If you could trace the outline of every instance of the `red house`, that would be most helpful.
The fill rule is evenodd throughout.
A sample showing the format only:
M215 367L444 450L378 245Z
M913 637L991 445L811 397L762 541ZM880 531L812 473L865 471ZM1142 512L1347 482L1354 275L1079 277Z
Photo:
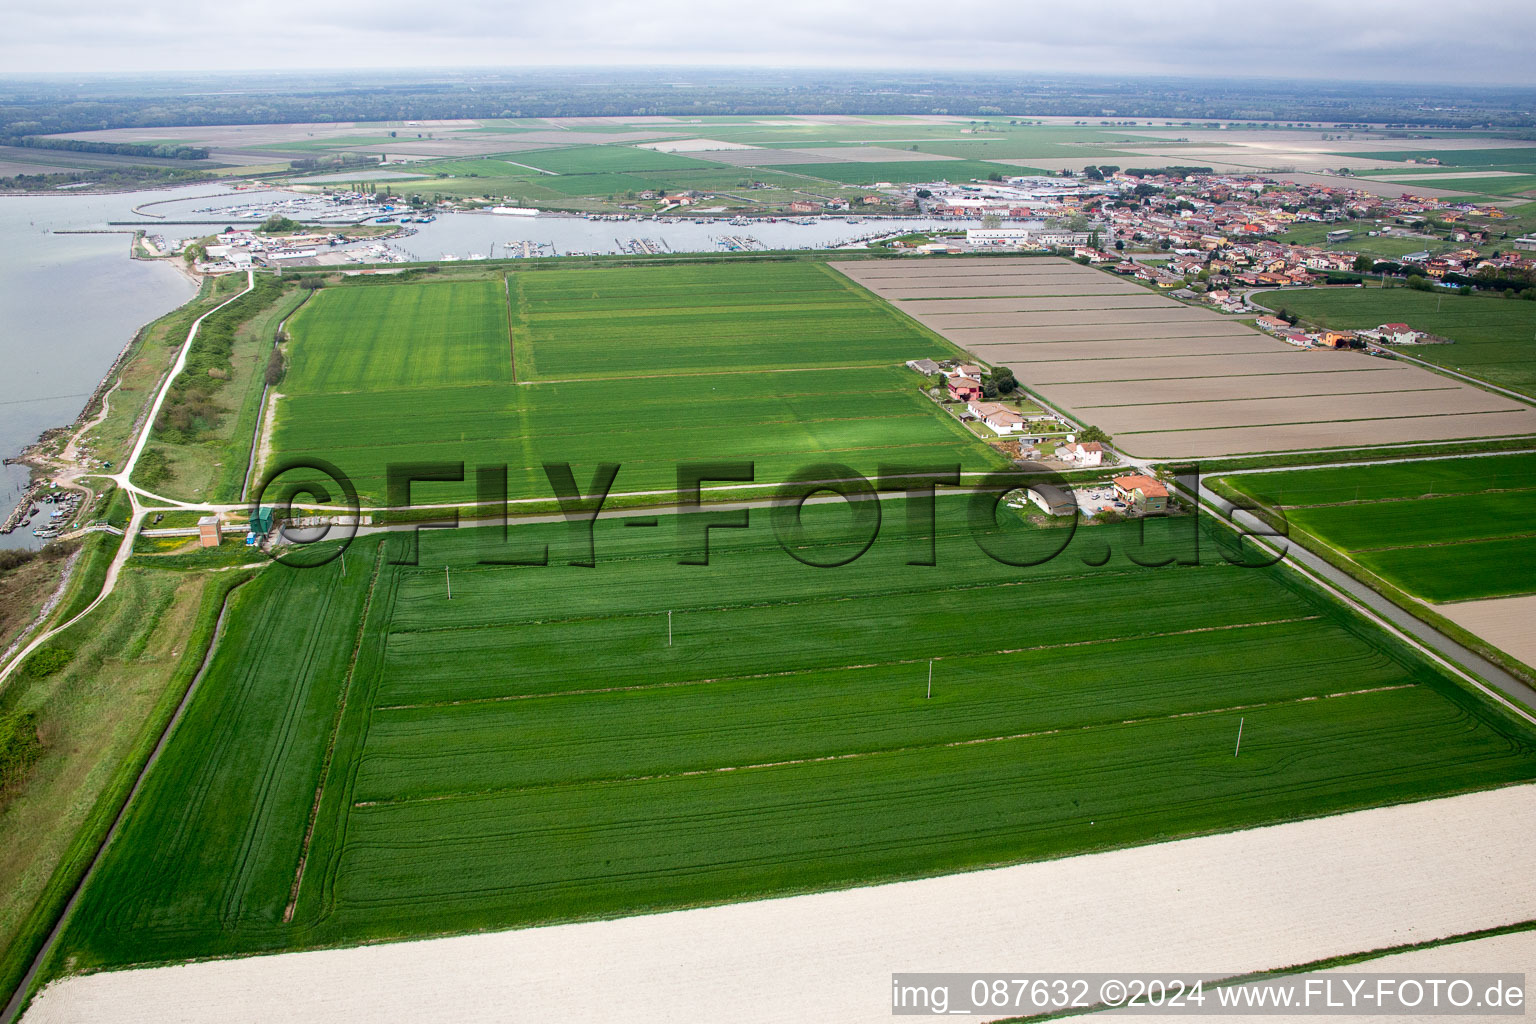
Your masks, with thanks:
M946 384L950 398L958 401L969 402L982 396L982 389L980 381L970 377L956 375L948 378Z

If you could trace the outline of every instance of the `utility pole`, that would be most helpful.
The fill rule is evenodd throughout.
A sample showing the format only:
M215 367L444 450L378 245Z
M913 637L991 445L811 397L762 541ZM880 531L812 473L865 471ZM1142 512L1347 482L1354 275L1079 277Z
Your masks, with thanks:
M451 578L449 566L445 565L445 583L447 590L447 599L451 601L452 597L451 590Z
M1236 746L1234 750L1234 757L1237 757L1240 749L1243 728L1243 724L1246 718L1240 717L1240 724L1237 737Z
M931 699L932 682L933 672L933 660L930 658L928 666L928 674L927 691L925 699Z
M667 614L668 632L668 647L672 646L673 639L672 622L672 612L670 609Z

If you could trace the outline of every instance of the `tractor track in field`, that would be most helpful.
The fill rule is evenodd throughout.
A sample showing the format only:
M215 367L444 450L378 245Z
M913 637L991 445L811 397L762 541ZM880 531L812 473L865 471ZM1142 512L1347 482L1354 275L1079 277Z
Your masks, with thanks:
M1320 620L1319 614L1292 618L1201 627L1174 631L1082 640L1017 648L965 652L964 654L902 659L828 667L817 671L836 672L937 662L957 658L986 657L1138 641L1314 621ZM405 711L550 698L697 686L744 680L775 678L797 675L807 670L782 671L667 682L647 683L575 690L505 695L432 702L377 706L377 711Z
M334 760L336 742L352 685L358 657L363 642L366 625L372 605L383 557L384 544L380 543L376 548L375 558L348 665L346 676L340 688L314 797L306 825L294 879L282 919L285 924L291 923L295 912L322 802L324 792Z
M681 779L746 771L866 759L896 754L1043 738L1059 735L1242 712L1416 688L1418 683L1402 683L1344 691L1118 720L1109 720L1001 735L928 743L921 743L819 756L638 775L593 778L528 785L354 802L353 808L395 807L478 797L579 787Z

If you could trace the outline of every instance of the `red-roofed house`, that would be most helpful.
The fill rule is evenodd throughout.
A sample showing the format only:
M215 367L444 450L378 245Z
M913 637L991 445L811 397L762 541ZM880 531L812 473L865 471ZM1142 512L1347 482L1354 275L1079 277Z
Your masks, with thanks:
M1167 510L1168 491L1160 482L1142 473L1114 478L1113 483L1117 496L1139 512L1159 512Z
M948 377L946 384L949 396L953 400L968 402L981 397L982 389L980 381L974 378L958 375Z

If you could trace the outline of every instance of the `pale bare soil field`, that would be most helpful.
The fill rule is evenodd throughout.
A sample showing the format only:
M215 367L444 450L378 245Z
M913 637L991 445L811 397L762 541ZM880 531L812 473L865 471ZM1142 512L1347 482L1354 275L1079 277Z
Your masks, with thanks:
M1050 371L1057 362L1078 365L1113 364L1151 358L1218 357L1262 353L1262 340L1238 335L1201 338L1166 338L1044 342L977 345L969 340L966 332L943 331L946 337L973 352L984 362L1011 367L1023 382L1037 380L1036 369Z
M1455 385L1447 381L1427 381L1419 374L1389 365L1378 371L1354 370L1323 374L1291 374L1267 381L1264 376L1199 378L1146 382L1138 386L1132 401L1127 401L1124 387L1117 383L1094 383L1058 386L1055 390L1059 399L1077 409L1088 410L1106 406L1127 408L1165 403L1227 401L1238 399L1364 394L1454 389Z
M1089 280L1077 283L1043 284L992 284L981 286L944 285L938 286L929 285L906 287L881 285L873 289L885 299L901 301L911 299L953 299L1058 296L1125 295L1145 290L1106 277L1102 283Z
M1536 433L1536 408L1427 371L1359 353L1299 349L1238 323L1144 292L1156 305L1096 308L1102 294L1105 302L1140 288L1062 259L1018 258L1011 269L1004 257L973 271L968 260L919 264L831 264L887 300L944 296L951 301L894 304L987 364L1010 366L1021 382L1083 421L1108 430L1131 456L1173 458ZM972 301L997 302L999 289L1016 291L1007 309L975 310ZM1074 295L1076 320L1055 304L1063 293ZM1073 284L1048 283L1068 266L1077 267ZM1183 395L1158 400L1170 382L1185 382ZM1052 324L1028 319L1047 310ZM1037 309L1034 301L1050 297L1054 305ZM1098 384L1089 392L1061 385ZM1317 374L1328 375L1329 385L1318 388Z
M1520 596L1434 605L1435 611L1460 626L1474 633L1528 665L1536 666L1536 595ZM1529 961L1536 966L1536 957Z
M1182 338L1187 339L1241 337L1262 341L1240 325L1219 319L1201 321L1157 321L1147 320L1131 323L1084 323L1077 325L973 327L969 325L953 327L946 331L955 340L984 337L986 346L1019 345L1047 342L1126 340L1129 334L1135 341Z
M1280 451L1387 445L1417 440L1511 436L1531 432L1531 416L1519 413L1493 413L1476 415L1367 420L1354 423L1325 423L1143 433L1128 436L1122 446L1144 458L1156 459L1218 457L1237 452Z
M1033 274L1051 276L1070 274L1097 276L1100 272L1076 262L1053 258L1023 258L1015 256L973 257L958 261L924 260L920 263L900 262L878 262L849 264L842 272L858 281L887 280L917 274L925 280L934 280L948 277L974 277L994 273L1013 275Z
M1528 841L1536 812L1536 786L1525 785L1300 822L1051 861L894 884L631 918L416 942L232 960L86 976L53 983L26 1013L25 1024L160 1024L164 1022L320 1022L535 1020L654 1022L728 1019L736 1024L890 1021L890 974L895 971L1136 972L1179 971L1234 975L1448 937L1536 918L1536 845Z
M646 148L669 153L691 153L725 151L755 150L759 148L745 143L728 142L704 138L689 138L658 142L637 144L637 148ZM669 118L658 118L658 123L673 121Z
M1058 310L951 312L913 312L908 304L902 308L924 323L934 327L942 326L958 329L986 327L1040 328L1058 326L1180 324L1230 324L1228 320L1217 314L1181 305L1173 306L1161 302L1156 306L1139 309L1131 308Z
M1088 287L1110 292L1144 291L1140 287L1102 275L1093 276L1064 274L1044 275L998 272L985 275L939 277L929 280L919 274L879 280L881 290L922 290L934 298L967 298L988 294L988 289L1013 289L1006 294L1033 295L1073 294L1073 289Z
M1020 380L1028 384L1048 385L1061 383L1116 382L1130 405L1141 398L1140 386L1143 382L1188 379L1222 380L1242 376L1279 376L1335 372L1336 364L1331 365L1325 353L1275 351L1245 356L1179 356L1160 359L1134 358L1045 362L1032 367L1027 376L1020 376ZM1015 370L1020 369L1017 363L1008 363Z
M1177 429L1199 430L1215 427L1237 427L1346 421L1345 430L1358 421L1400 418L1411 413L1414 402L1436 410L1436 415L1499 414L1509 405L1506 400L1486 392L1461 387L1436 391L1337 395L1318 397L1268 397L1194 403L1171 403L1099 408L1095 413L1097 423L1106 430L1121 435Z
M1098 296L1020 296L996 298L980 298L916 299L903 302L900 308L913 316L950 313L956 314L990 312L1074 311L1087 315L1115 309L1165 309L1170 305L1164 297L1147 291Z

